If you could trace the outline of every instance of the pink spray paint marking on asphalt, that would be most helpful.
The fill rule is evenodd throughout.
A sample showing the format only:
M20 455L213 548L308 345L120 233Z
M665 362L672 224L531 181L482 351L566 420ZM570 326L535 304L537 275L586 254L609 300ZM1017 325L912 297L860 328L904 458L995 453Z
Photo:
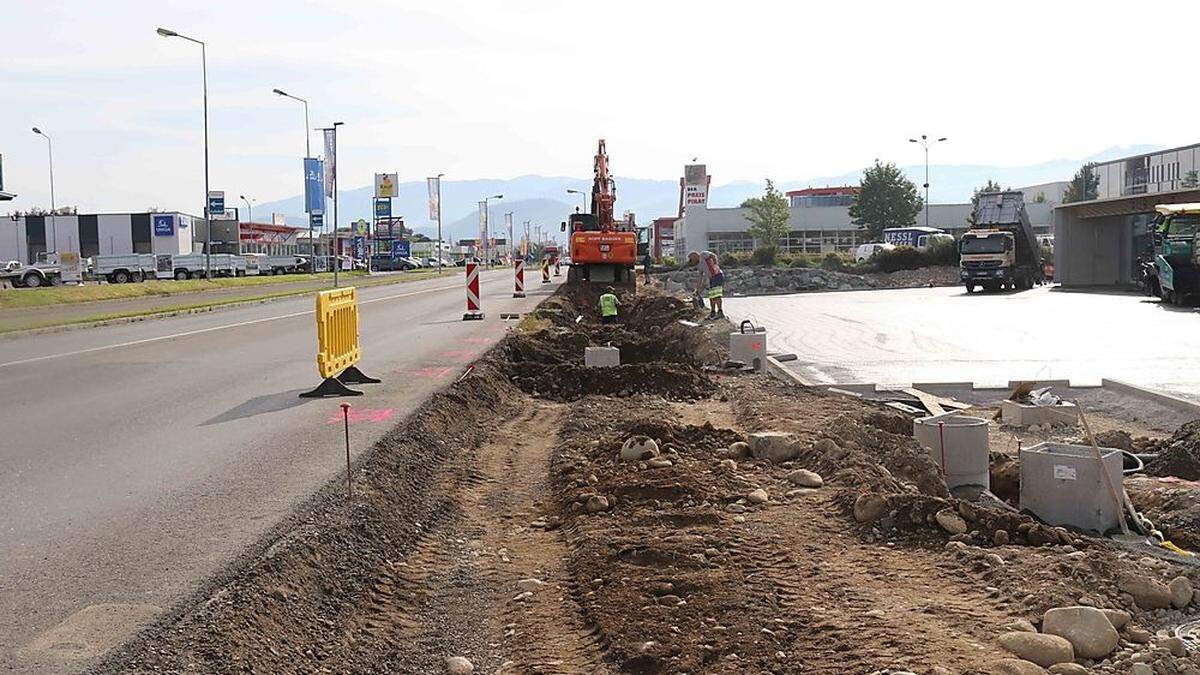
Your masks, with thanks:
M348 412L348 417L350 422L360 422L375 423L384 422L392 418L394 414L394 409L388 408L384 409L362 408L351 408ZM326 420L326 424L335 424L343 422L343 416L340 410L335 412Z
M414 377L438 380L448 378L453 372L454 368L449 366L432 366L417 369L403 370L401 372Z

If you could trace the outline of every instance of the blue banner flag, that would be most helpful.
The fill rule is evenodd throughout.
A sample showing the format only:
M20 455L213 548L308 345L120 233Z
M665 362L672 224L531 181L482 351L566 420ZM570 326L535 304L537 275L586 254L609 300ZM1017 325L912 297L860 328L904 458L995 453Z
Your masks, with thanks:
M325 201L324 171L321 160L316 158L304 158L305 209L308 213L324 211Z

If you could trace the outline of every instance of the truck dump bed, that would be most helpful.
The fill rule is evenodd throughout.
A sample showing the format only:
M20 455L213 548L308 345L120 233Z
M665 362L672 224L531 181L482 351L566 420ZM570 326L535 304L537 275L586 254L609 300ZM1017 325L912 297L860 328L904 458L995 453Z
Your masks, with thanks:
M1039 251L1039 246L1024 206L1023 192L1018 191L980 193L974 213L974 225L972 229L995 229L1012 231L1017 241L1017 246L1032 255Z

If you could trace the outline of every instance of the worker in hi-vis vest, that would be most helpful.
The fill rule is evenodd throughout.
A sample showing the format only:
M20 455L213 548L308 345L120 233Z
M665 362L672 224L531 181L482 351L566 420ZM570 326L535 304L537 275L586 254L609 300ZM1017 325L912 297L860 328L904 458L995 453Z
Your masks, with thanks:
M619 302L613 287L609 286L604 294L599 297L599 304L601 316L601 323L608 324L616 323L618 316L618 310Z

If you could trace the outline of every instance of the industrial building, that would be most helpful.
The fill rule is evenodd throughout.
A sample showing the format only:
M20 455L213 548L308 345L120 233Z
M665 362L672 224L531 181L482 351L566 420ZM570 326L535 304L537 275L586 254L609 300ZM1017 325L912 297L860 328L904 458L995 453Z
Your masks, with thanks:
M16 260L26 264L37 261L39 253L76 251L82 257L136 253L185 254L194 252L195 224L201 219L179 212L142 213L46 215L27 215L0 217L0 261Z
M781 249L789 253L824 254L830 252L851 252L860 244L871 241L864 232L850 220L849 209L856 187L804 189L787 193L790 205L789 234L779 242ZM729 208L710 208L703 204L692 204L687 207L683 218L674 225L675 251L709 250L715 253L752 251L756 244L747 231L752 223L747 218L750 209L737 207ZM915 223L924 224L928 209L928 225L956 235L966 230L971 203L956 204L931 204L917 214ZM1035 233L1050 233L1053 202L1031 202L1026 205Z
M1053 229L1055 237L1055 280L1065 286L1107 286L1132 284L1136 281L1135 266L1140 255L1149 256L1152 249L1151 225L1156 205L1200 202L1200 182L1196 179L1200 166L1200 143L1103 162L1094 166L1093 171L1098 179L1096 198L1057 206L1053 213Z

